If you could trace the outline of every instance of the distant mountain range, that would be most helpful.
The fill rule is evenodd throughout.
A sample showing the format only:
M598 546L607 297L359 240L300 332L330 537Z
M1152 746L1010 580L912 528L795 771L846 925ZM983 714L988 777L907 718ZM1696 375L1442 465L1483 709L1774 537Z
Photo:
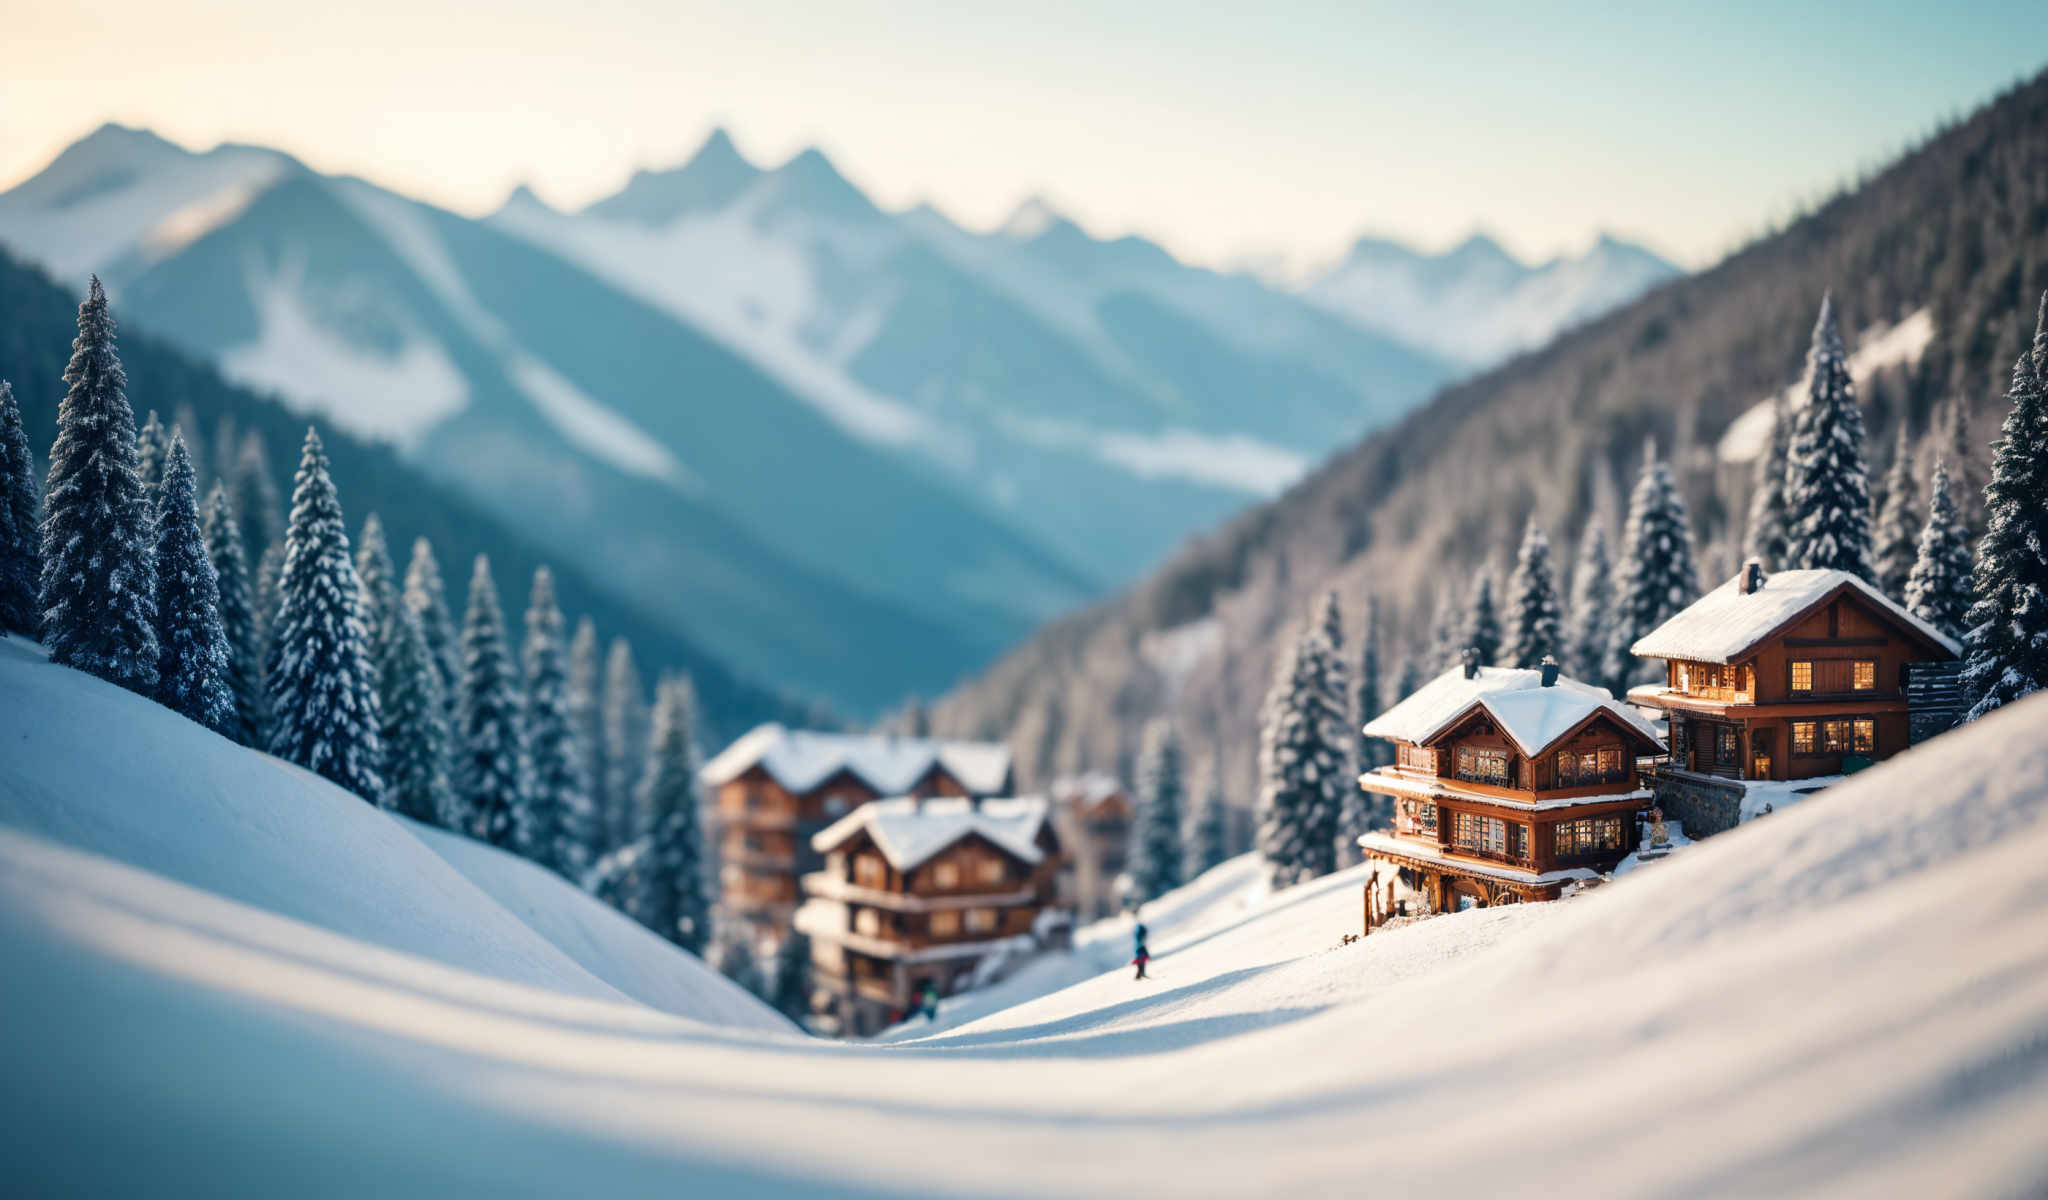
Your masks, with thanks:
M1035 202L991 234L963 230L933 210L881 211L814 149L770 170L748 162L720 131L680 168L640 172L620 192L574 214L554 211L523 189L487 220L470 220L357 180L322 176L277 150L231 144L195 154L145 131L107 125L0 199L0 243L78 288L89 271L106 278L122 315L217 363L226 374L361 437L382 439L654 617L670 622L748 672L867 715L912 692L936 693L1053 615L1133 577L1192 533L1291 483L1331 449L1396 419L1494 346L1585 316L1596 299L1649 285L1645 251L1625 252L1546 268L1478 270L1465 256L1360 256L1297 292L1186 265L1139 237L1103 241Z

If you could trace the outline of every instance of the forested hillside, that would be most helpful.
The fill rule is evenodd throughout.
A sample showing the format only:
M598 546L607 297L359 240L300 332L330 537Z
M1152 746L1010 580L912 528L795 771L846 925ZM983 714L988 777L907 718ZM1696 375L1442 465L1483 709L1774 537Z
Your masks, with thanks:
M1980 484L2013 360L2032 331L2035 303L2048 283L2048 74L2022 84L1887 167L1702 274L1671 283L1539 350L1445 391L1404 421L1340 454L1287 493L1187 546L1147 581L1050 627L933 710L940 731L1010 737L1026 786L1080 766L1125 767L1145 718L1171 715L1201 763L1212 746L1221 754L1231 802L1251 800L1258 721L1276 650L1325 589L1338 590L1354 648L1365 600L1379 600L1385 678L1422 653L1440 609L1461 604L1477 567L1503 567L1531 514L1568 549L1604 495L1628 486L1649 436L1674 457L1706 575L1731 568L1747 503L1748 471L1719 459L1714 448L1736 418L1797 381L1823 294L1831 289L1850 348L1931 319L1932 339L1860 381L1873 477L1883 472L1902 421L1913 438L1956 436L1938 415L1954 402L1968 419L1961 440L1977 461L1964 477Z
M381 515L391 546L403 556L416 537L428 537L449 579L466 580L473 556L488 553L501 594L524 597L535 568L548 559L524 538L413 468L383 445L357 441L323 420L322 435L352 537L368 513ZM128 395L139 417L153 408L167 425L188 410L196 430L185 430L203 462L219 462L217 442L224 417L241 436L253 432L262 438L280 494L288 495L308 420L263 396L230 384L210 367L197 363L134 326L122 323L119 347L129 380ZM675 670L690 672L704 701L704 716L714 737L732 736L759 721L799 715L804 707L742 678L682 635L639 613L570 565L553 561L561 605L573 617L589 613L604 637L626 636L649 675ZM76 330L77 302L48 277L0 252L0 379L12 381L40 467L53 440L65 366Z

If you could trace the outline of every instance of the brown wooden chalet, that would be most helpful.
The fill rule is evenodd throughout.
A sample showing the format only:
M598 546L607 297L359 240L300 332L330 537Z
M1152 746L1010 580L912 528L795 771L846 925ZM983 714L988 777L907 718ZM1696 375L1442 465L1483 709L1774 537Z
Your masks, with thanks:
M761 942L780 943L801 901L800 879L823 861L812 847L812 837L835 821L882 796L1001 796L1013 790L1010 750L999 744L801 731L767 723L740 738L703 768L700 777L712 795L721 859L721 906L724 919L746 922Z
M1131 798L1116 777L1098 772L1056 780L1049 790L1054 806L1054 818L1066 850L1062 876L1061 901L1072 906L1080 920L1095 920L1115 914L1121 907L1116 885L1127 864L1129 833L1135 816Z
M1564 884L1610 870L1638 844L1638 812L1650 795L1638 780L1638 759L1663 753L1655 728L1606 690L1560 676L1554 663L1535 670L1468 666L1446 672L1365 726L1365 734L1395 742L1396 763L1361 776L1363 789L1395 798L1394 829L1367 834L1358 841L1375 868L1366 892L1367 929L1392 917L1556 898Z
M1744 785L1831 778L1889 757L1916 741L1913 696L1917 681L1951 678L1961 647L1849 572L1830 570L1790 570L1767 574L1754 563L1630 647L1637 656L1664 660L1665 680L1632 690L1630 700L1665 711L1671 757L1652 781L1661 803L1681 818L1689 835L1716 833L1741 820ZM1922 713L1921 734L1947 727L1949 713Z
M1024 952L1065 938L1066 916L1043 917L1054 905L1062 849L1048 801L1040 797L977 799L903 797L869 802L811 839L825 865L803 879L807 898L795 926L811 938L813 1007L827 1026L852 1035L871 1035L911 1011L927 982L943 997L965 988L984 959L993 954Z

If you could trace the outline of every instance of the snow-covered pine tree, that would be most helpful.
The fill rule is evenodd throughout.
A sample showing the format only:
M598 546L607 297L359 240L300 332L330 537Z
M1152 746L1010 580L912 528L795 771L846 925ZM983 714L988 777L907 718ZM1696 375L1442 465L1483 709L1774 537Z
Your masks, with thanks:
M522 656L525 680L526 727L532 771L531 796L532 827L527 831L529 856L574 880L586 870L595 814L583 781L583 756L569 706L569 670L563 638L563 618L556 601L551 571L545 566L536 569L525 619L525 639Z
M41 559L39 519L39 493L33 456L11 384L0 380L0 634L13 633L36 638L41 622L39 598Z
M1369 597L1366 602L1352 725L1360 728L1388 707L1381 667L1379 605L1377 599ZM1382 739L1364 738L1361 733L1355 750L1354 764L1361 773L1392 762Z
M1181 885L1183 864L1182 823L1185 806L1185 778L1180 743L1171 726L1163 717L1150 721L1144 730L1136 774L1135 812L1130 834L1127 872L1135 901L1144 904Z
M446 699L442 693L439 672L428 649L418 613L400 603L395 612L390 633L389 653L380 667L379 687L385 760L384 806L419 821L447 828L460 828L451 785L449 764L451 751Z
M1654 440L1646 443L1644 466L1632 493L1616 590L1617 602L1605 674L1617 691L1662 673L1660 666L1634 658L1628 648L1692 602L1699 594L1688 516L1667 464L1657 456Z
M1333 589L1324 594L1317 619L1323 639L1325 659L1324 685L1329 706L1337 715L1337 721L1344 734L1333 743L1336 749L1339 775L1348 780L1355 777L1358 740L1352 731L1364 722L1352 718L1354 698L1351 689L1349 664L1345 656L1343 624L1337 592ZM1332 822L1341 820L1342 796L1332 814Z
M213 463L207 451L205 440L199 426L196 411L190 402L181 402L174 411L170 432L181 436L186 443L189 456L192 462L196 484L196 495L205 496L210 494ZM205 505L202 501L201 510L203 522Z
M212 445L214 456L213 466L214 479L228 489L231 501L234 493L236 468L240 442L238 428L232 412L226 412L220 417ZM244 542L245 562L250 561L247 556L247 546Z
M1572 578L1572 591L1563 658L1566 672L1595 686L1612 687L1613 681L1606 675L1613 606L1613 577L1606 532L1600 520L1588 519L1582 531Z
M587 616L580 619L569 649L567 700L577 759L579 784L592 812L585 833L587 840L580 853L587 869L606 851L603 793L604 770L601 692L602 663L595 623Z
M1275 887L1284 887L1323 875L1334 869L1334 850L1346 779L1342 777L1340 748L1350 740L1341 715L1329 702L1329 648L1321 630L1312 622L1280 662L1265 705L1262 723L1259 847Z
M1772 400L1773 417L1769 440L1754 463L1752 487L1743 552L1746 559L1756 560L1768 570L1775 570L1785 562L1790 516L1787 506L1786 485L1791 426L1789 411L1782 395Z
M1864 423L1838 330L1831 295L1824 297L1808 357L1808 398L1794 413L1788 454L1787 501L1790 517L1785 567L1793 569L1839 569L1871 581L1871 507L1863 447Z
M462 829L472 837L500 847L523 851L530 822L527 758L518 670L508 645L502 613L487 557L479 554L474 567L460 640L463 667L458 686L452 780Z
M772 1007L793 1021L801 1023L810 1015L811 978L811 943L807 934L793 930L784 936L776 951L768 995L764 997Z
M1951 397L1932 414L1925 450L1947 462L1960 522L1966 537L1972 536L1983 527L1984 490L1988 482L1987 464L1978 456L1981 449L1971 434L1968 405L1962 397Z
M751 933L743 929L722 931L717 943L715 968L724 976L751 994L761 996L765 988Z
M137 470L137 440L133 415L125 394L125 374L115 348L115 325L96 275L78 315L78 333L64 377L69 389L58 411L58 435L51 451L42 530L41 631L52 662L79 669L147 696L154 696L160 655L156 635L153 523L149 497Z
M160 703L208 729L229 735L237 724L229 678L231 655L220 613L217 573L208 555L201 529L195 493L195 473L182 438L173 432L162 476L155 490L158 503L155 555L157 630L160 653L157 697Z
M207 503L203 527L207 551L216 573L218 608L229 659L226 677L234 711L222 733L243 745L266 750L269 745L261 660L262 643L247 567L243 558L240 532L225 486L216 479Z
M1461 652L1460 643L1462 612L1451 584L1446 580L1439 582L1430 612L1434 614L1430 629L1427 658L1419 667L1424 675L1433 675L1456 665Z
M442 574L430 542L423 536L414 542L404 582L402 601L420 618L422 634L431 660L440 674L444 694L450 706L451 720L459 692L462 672L462 654L447 598Z
M1963 638L1972 596L1972 561L1944 462L1937 457L1930 486L1929 517L1920 534L1916 549L1916 559L1904 592L1904 601L1910 613L1952 638Z
M137 473L145 489L149 490L154 504L154 489L161 483L167 463L169 450L168 435L155 410L147 410L144 422L137 432Z
M1875 526L1874 581L1883 593L1897 600L1903 597L1916 560L1919 536L1918 497L1912 474L1912 454L1905 427L1902 421L1892 462L1887 472Z
M1463 647L1478 650L1481 665L1493 665L1499 657L1502 643L1502 631L1494 589L1492 569L1487 567L1476 572L1462 630Z
M1201 786L1193 793L1196 797L1187 827L1183 833L1182 877L1184 882L1192 881L1228 858L1226 814L1222 783L1222 765L1220 755L1214 755L1203 775Z
M1547 534L1532 516L1529 520L1518 552L1516 565L1510 579L1508 625L1502 660L1505 665L1533 669L1547 656L1562 657L1565 652L1561 607Z
M648 717L646 694L629 642L623 637L614 638L608 654L602 706L605 763L604 806L599 813L609 850L625 846L643 834L634 800L642 771L647 761Z
M283 505L265 443L259 433L251 429L243 438L231 476L234 506L243 531L245 554L250 560L260 562L262 554L271 546L282 543L286 537Z
M694 732L696 718L694 692L686 677L666 680L658 687L646 764L636 798L636 807L644 814L646 851L636 862L629 911L640 923L690 952L701 954L710 930L710 907L702 861L704 839L700 822L701 806Z
M266 680L272 753L321 775L374 804L381 800L383 756L375 677L369 657L368 630L341 509L318 433L309 427L295 484L276 616L272 626Z
M1977 545L1974 579L1975 602L1969 611L1963 689L1972 704L1967 719L1974 720L2048 686L2048 377L2048 295L2043 296L2034 341L2016 360L2009 395L2011 406L1994 449L1990 480L1985 489L1985 529Z
M259 638L259 671L266 679L271 669L271 650L276 619L281 606L281 591L286 552L285 544L280 541L266 548L256 566L252 597Z
M401 602L399 582L380 518L372 512L362 522L356 548L356 566L372 640L372 657L381 677L384 663L389 653L388 644L395 636L396 612Z

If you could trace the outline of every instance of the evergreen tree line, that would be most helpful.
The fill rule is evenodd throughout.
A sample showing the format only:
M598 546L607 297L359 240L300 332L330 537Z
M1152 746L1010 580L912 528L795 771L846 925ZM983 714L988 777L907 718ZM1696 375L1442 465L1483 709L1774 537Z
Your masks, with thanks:
M13 388L0 381L0 633L41 638L52 659L144 695L226 737L307 768L375 805L503 847L590 887L670 941L701 952L709 929L711 870L697 778L697 701L687 676L663 678L651 716L629 642L616 637L601 673L595 624L586 617L568 642L551 572L536 570L517 648L507 630L487 558L476 558L460 628L454 624L431 543L417 539L404 578L398 577L377 515L367 517L352 548L320 435L308 429L287 513L256 438L216 462L204 505L198 500L202 468L179 421L166 428L153 410L137 428L105 293L96 277L80 312L45 483L40 486ZM236 445L231 426L222 428L216 446Z

